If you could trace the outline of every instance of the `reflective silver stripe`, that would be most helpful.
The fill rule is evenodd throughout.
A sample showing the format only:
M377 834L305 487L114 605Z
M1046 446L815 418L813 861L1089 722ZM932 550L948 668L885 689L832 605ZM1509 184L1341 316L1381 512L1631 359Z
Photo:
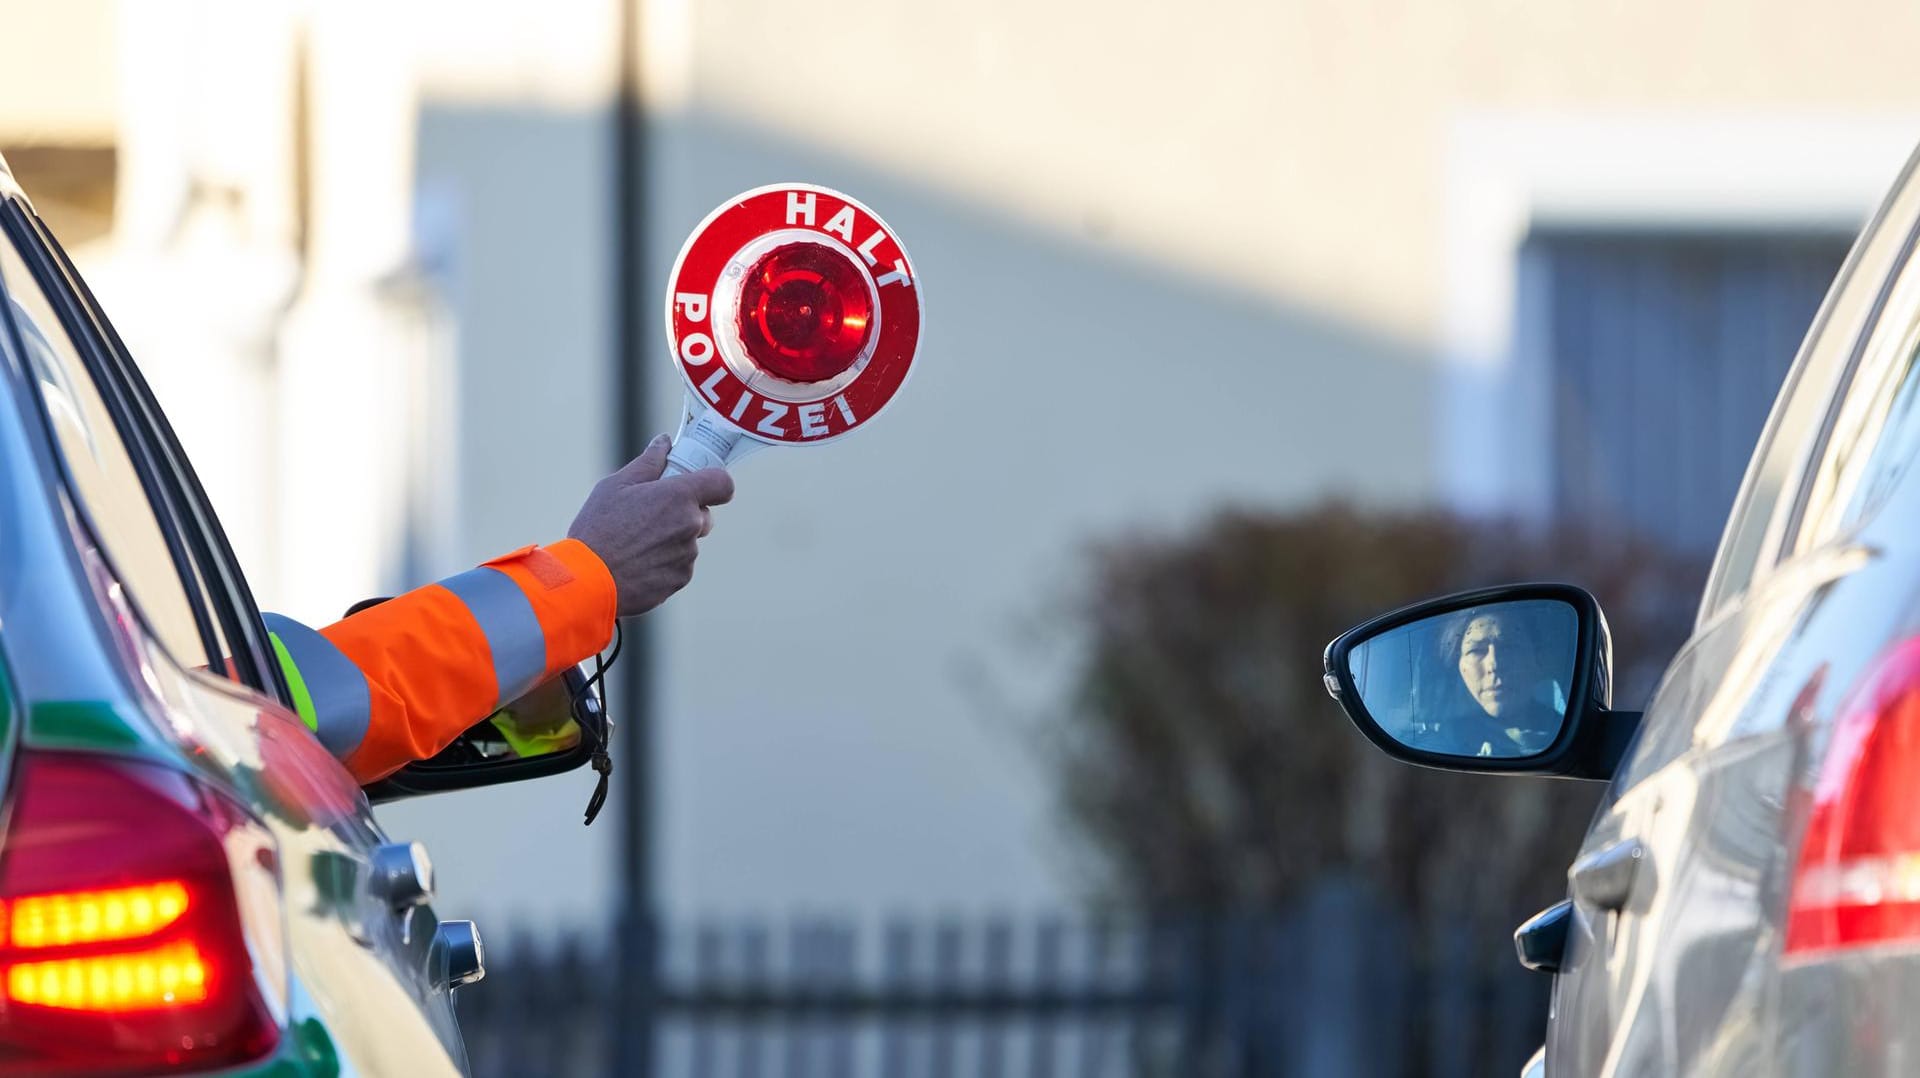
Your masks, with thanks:
M504 705L538 685L546 667L546 643L543 629L525 592L506 574L490 567L479 567L438 582L460 599L472 614L487 637L499 689L498 705Z
M307 688L313 704L318 738L334 757L344 759L359 746L368 729L371 707L370 689L363 672L321 633L281 615L269 613L262 615L270 632L279 636Z

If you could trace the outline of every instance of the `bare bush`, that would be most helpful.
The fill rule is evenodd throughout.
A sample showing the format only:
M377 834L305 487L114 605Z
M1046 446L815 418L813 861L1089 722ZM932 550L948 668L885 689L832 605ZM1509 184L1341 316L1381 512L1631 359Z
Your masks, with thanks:
M1229 510L1189 535L1132 537L1099 546L1073 608L1087 643L1068 715L1049 740L1068 817L1098 854L1097 896L1148 910L1223 911L1276 908L1328 873L1357 877L1403 905L1416 925L1504 937L1517 919L1564 895L1564 869L1593 810L1600 787L1593 783L1454 775L1391 762L1363 739L1322 690L1322 648L1337 633L1367 617L1425 597L1476 586L1545 579L1579 583L1596 594L1611 619L1618 667L1616 707L1637 708L1686 634L1706 565L1643 544L1569 529L1547 532L1432 513L1377 515L1334 504L1293 516Z

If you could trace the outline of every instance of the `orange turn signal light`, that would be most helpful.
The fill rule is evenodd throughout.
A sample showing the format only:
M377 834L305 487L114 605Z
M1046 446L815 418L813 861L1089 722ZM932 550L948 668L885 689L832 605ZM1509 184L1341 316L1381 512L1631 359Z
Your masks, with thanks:
M189 907L189 893L184 883L177 880L106 890L35 895L11 900L8 919L10 946L21 949L78 945L145 937L158 932L180 918Z
M202 1002L208 998L208 968L197 947L188 940L145 951L16 964L6 971L6 991L9 1002L78 1011L121 1012L156 1009Z

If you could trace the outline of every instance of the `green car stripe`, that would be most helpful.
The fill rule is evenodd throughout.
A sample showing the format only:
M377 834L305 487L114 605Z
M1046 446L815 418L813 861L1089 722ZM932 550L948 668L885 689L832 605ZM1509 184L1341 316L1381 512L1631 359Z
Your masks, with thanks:
M38 748L93 750L132 750L151 752L154 748L138 727L131 725L106 701L38 701L28 709L27 736L29 742Z

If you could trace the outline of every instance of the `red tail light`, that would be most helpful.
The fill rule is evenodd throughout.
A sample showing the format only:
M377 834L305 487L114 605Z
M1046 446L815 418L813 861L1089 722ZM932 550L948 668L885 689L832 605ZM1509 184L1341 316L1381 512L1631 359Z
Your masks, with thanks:
M790 243L771 250L754 264L745 279L740 305L741 338L752 361L761 368L792 382L813 383L831 380L855 364L871 335L874 304L864 277L846 257L824 244Z
M278 1041L285 988L272 840L237 807L188 778L156 766L90 755L24 753L16 769L0 869L0 1075L85 1075L217 1068L251 1061L271 1051Z
M1840 711L1811 802L1807 827L1792 885L1785 949L1788 957L1806 957L1831 951L1889 944L1920 945L1920 638L1912 638L1885 656Z

